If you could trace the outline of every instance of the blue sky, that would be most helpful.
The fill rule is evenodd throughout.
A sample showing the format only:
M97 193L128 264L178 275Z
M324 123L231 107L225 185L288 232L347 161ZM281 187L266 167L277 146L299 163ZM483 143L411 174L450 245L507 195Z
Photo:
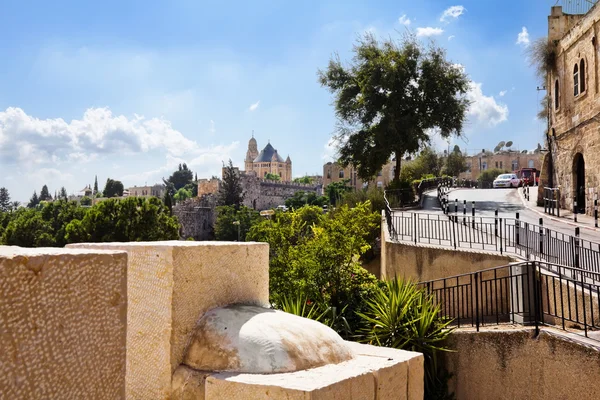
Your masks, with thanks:
M322 166L334 153L328 143L336 124L329 92L317 84L317 68L324 68L334 51L348 61L356 35L369 31L380 37L398 37L407 29L447 49L450 60L463 66L473 83L470 97L474 101L465 132L467 139L454 142L470 151L493 147L501 140L512 140L519 149L533 149L542 138L543 124L535 119L541 93L536 92L538 82L524 55L527 42L546 35L547 16L555 0L534 0L515 3L496 0L344 1L160 1L112 1L92 2L58 1L5 1L0 4L0 142L0 186L7 187L15 200L25 201L46 182L52 192L65 185L69 193L76 192L98 177L101 188L108 177L122 180L126 186L152 184L169 175L183 160L201 177L219 174L222 163L230 158L240 166L253 129L260 149L270 141L283 157L291 155L294 176L322 173ZM436 139L437 147L446 146Z

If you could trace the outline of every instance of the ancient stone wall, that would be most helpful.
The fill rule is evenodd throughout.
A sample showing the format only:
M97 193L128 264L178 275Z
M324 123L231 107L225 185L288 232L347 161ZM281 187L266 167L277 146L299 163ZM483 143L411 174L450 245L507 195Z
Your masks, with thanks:
M600 183L600 141L597 136L600 129L600 103L599 54L598 35L600 31L600 7L597 3L586 15L575 18L562 14L560 8L554 7L549 18L549 37L553 40L556 62L548 78L547 87L550 88L551 105L549 137L553 154L554 169L553 174L555 185L561 186L561 203L565 208L572 209L574 198L581 189L577 187L576 160L581 154L585 164L585 189L586 212L591 215L593 209L592 205ZM577 66L577 92L575 88L575 66Z
M220 185L220 180L217 178L213 178L209 179L198 179L198 196L201 197L207 194L215 194L219 191Z
M291 197L297 192L301 191L308 192L313 192L319 195L322 194L321 187L317 185L309 185L290 182L269 181L261 179L253 173L241 173L241 184L244 191L244 205L257 210L263 210L273 208L279 205L285 204L285 200Z
M173 207L173 213L178 219L181 226L180 233L180 238L185 239L192 238L199 241L204 240L210 240L214 239L214 227L217 215L216 208L216 195L208 194L197 198L189 199Z

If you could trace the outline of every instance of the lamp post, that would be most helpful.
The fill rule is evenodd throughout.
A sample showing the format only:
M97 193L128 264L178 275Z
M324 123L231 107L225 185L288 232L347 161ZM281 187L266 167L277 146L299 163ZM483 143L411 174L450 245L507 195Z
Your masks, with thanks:
M239 221L235 221L234 220L233 225L237 225L238 229L238 240L237 240L239 243L240 239L240 221L238 220Z

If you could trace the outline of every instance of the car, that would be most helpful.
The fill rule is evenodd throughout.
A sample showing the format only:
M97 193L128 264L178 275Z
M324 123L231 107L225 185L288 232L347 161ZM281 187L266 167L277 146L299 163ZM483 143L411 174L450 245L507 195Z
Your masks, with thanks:
M288 211L288 207L284 205L280 205L276 207L276 210L279 211L287 212Z
M502 174L497 177L493 182L493 188L515 188L519 187L521 182L519 178L518 178L516 174Z

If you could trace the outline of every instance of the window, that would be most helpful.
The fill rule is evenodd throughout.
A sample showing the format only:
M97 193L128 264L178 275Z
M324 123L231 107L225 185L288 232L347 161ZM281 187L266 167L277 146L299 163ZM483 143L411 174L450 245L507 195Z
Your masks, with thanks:
M559 106L559 83L558 78L555 82L554 89L554 102L555 110L558 110Z
M578 96L579 94L579 75L578 66L577 63L574 67L573 77L574 87L574 96Z
M518 169L518 160L513 160L512 163L512 170L515 171Z
M534 160L529 160L528 163L528 167L530 168L534 168Z
M482 165L482 166L481 170L487 170L487 162L483 162Z
M579 77L580 79L580 93L581 93L585 92L586 88L585 75L585 61L582 59L581 58L580 65Z
M378 181L377 184L377 188L383 188L383 182Z
M498 168L499 167L498 162L497 160L495 163L495 168Z
M471 171L471 164L469 161L466 165L466 172L470 173Z
M499 163L499 168L502 169L503 167L503 163L501 160Z
M328 170L327 175L327 179L331 179L331 172L332 171Z
M340 170L339 173L339 178L344 178L344 170Z

